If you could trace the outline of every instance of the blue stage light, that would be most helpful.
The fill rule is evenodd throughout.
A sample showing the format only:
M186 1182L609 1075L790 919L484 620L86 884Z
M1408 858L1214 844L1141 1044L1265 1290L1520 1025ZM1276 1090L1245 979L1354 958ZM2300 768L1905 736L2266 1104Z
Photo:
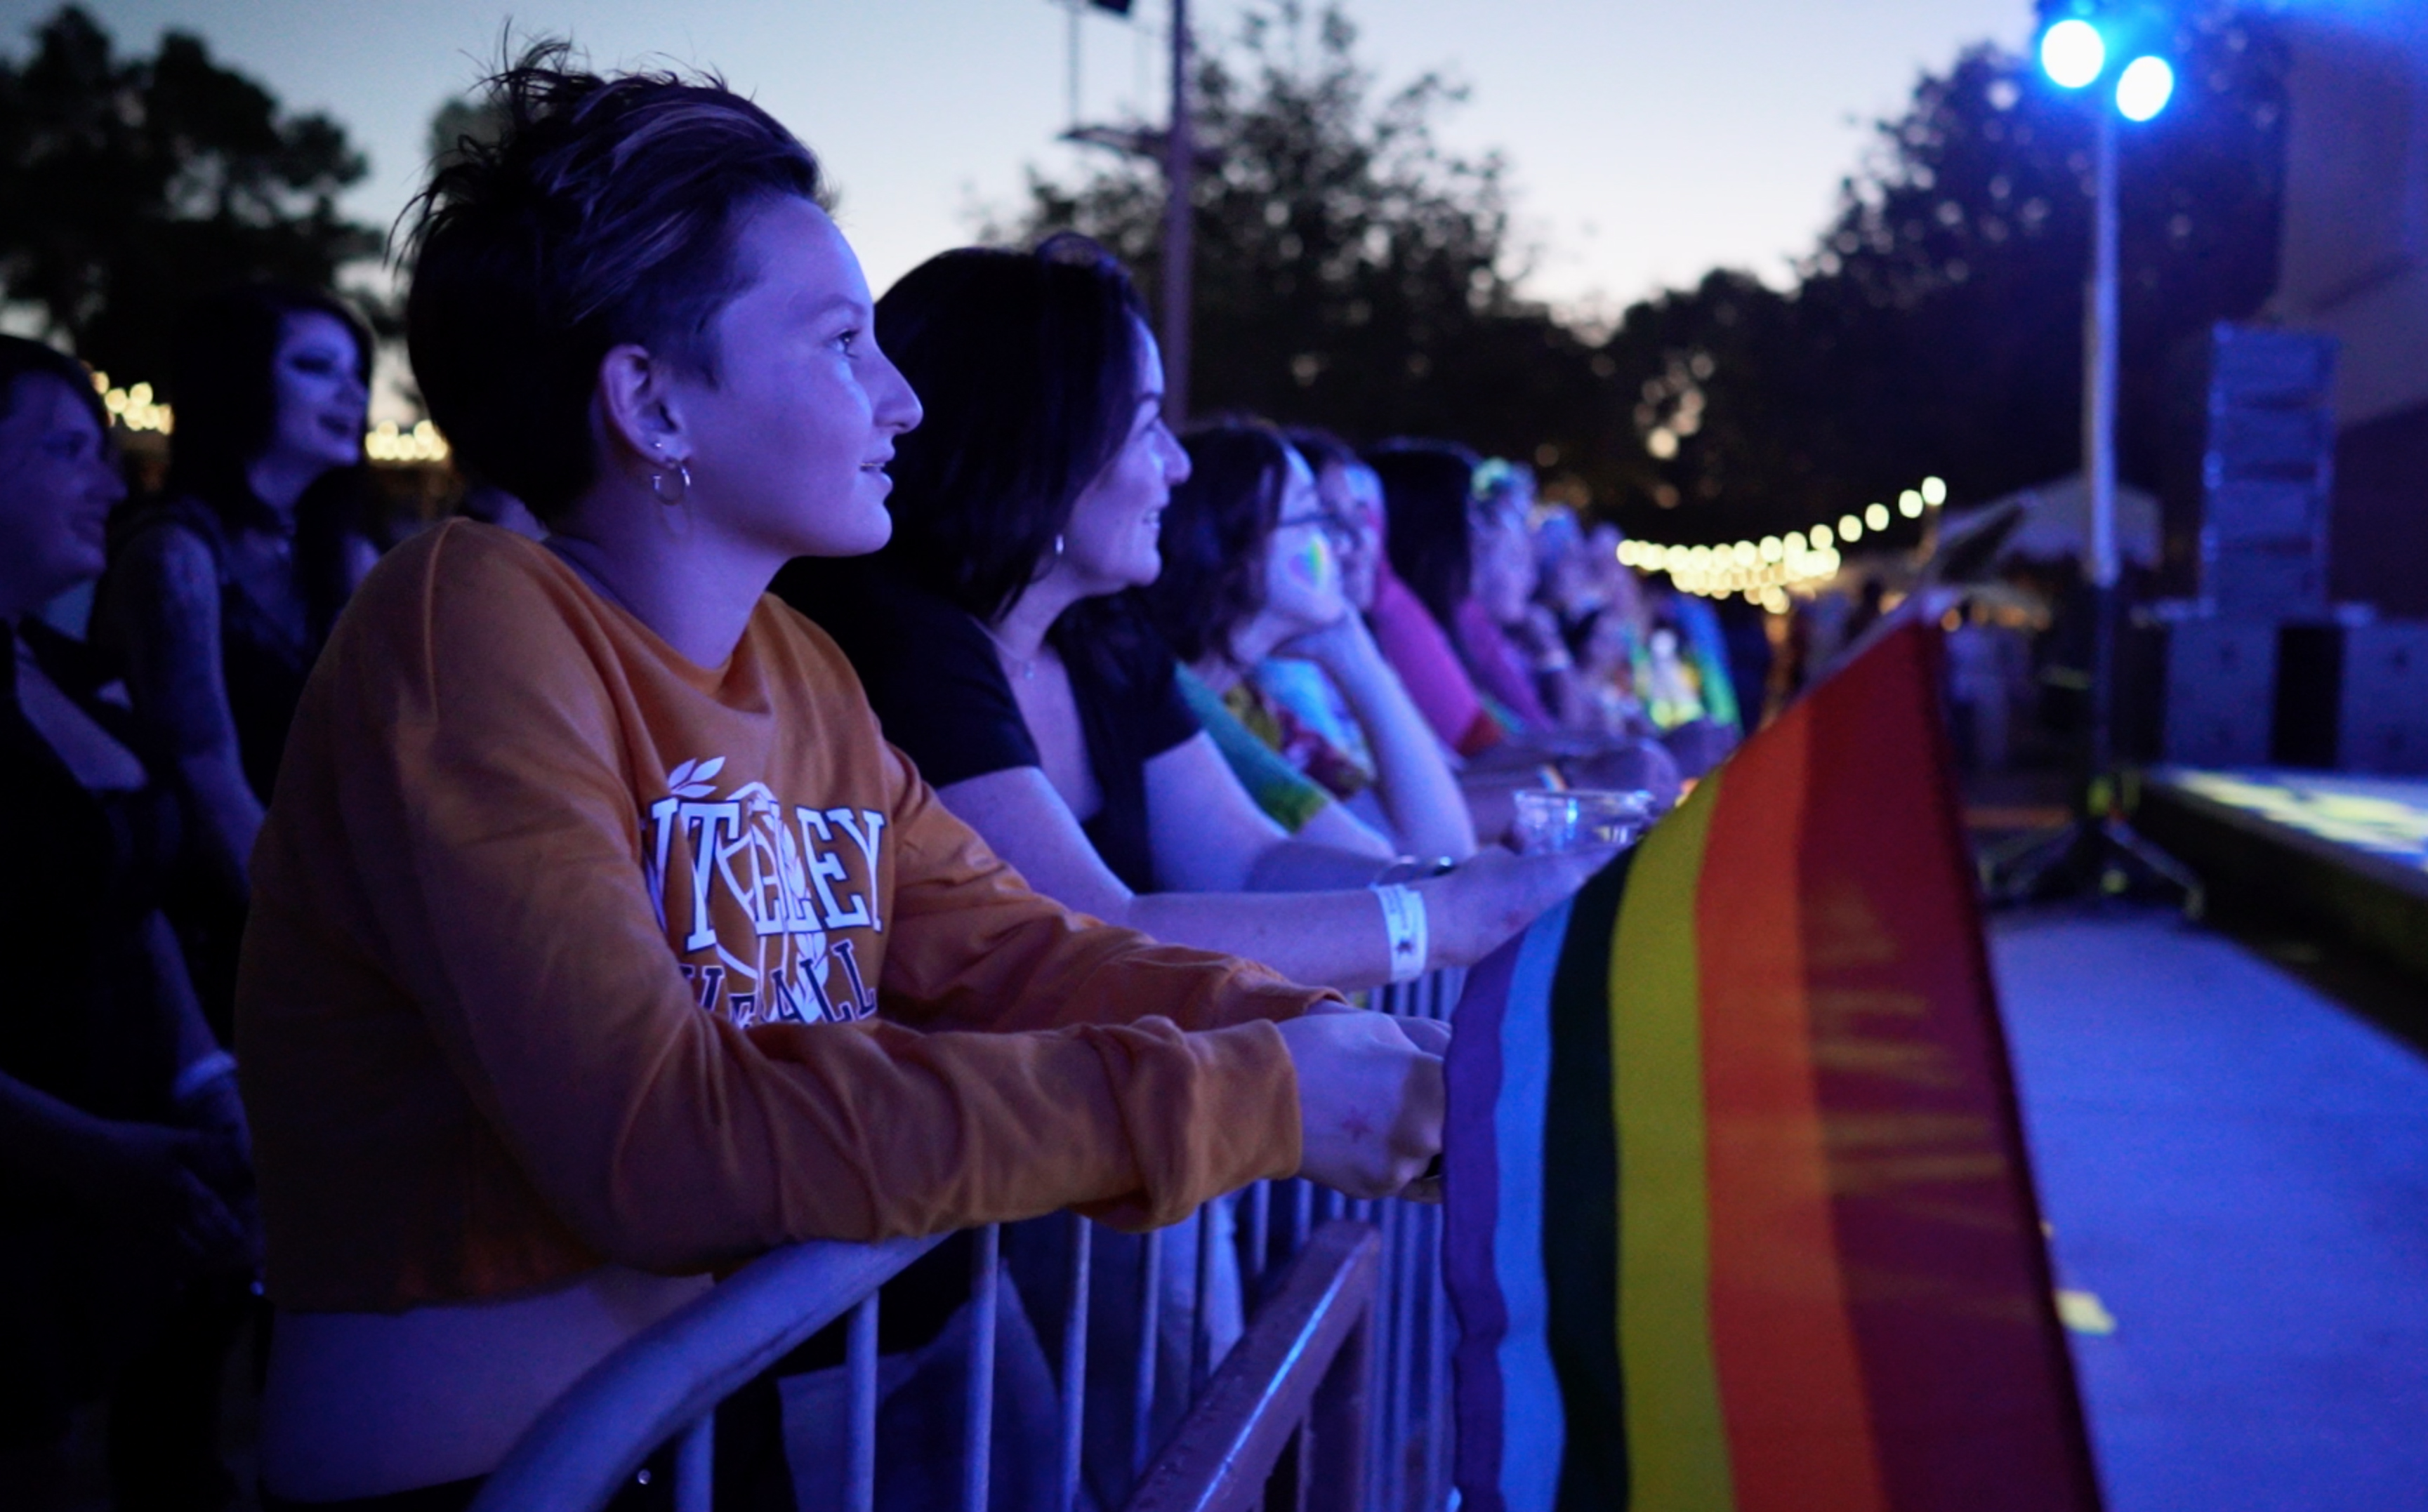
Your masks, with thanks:
M2097 28L2082 19L2068 19L2050 27L2042 40L2040 57L2042 69L2054 82L2066 89L2079 89L2096 80L2105 67L2107 47Z
M2126 119L2136 122L2148 122L2162 111L2171 97L2174 85L2174 78L2171 66L2157 57L2145 56L2133 60L2124 71L2117 85L2116 101L2118 109Z

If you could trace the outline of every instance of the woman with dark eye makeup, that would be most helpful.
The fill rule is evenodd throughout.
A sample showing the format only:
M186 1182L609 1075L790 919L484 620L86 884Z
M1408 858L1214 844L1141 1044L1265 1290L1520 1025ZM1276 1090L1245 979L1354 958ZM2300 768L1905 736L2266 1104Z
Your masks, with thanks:
M175 425L170 471L161 501L139 512L117 545L97 630L123 651L138 714L172 755L205 842L229 879L240 885L304 680L338 610L375 556L357 511L371 350L369 330L332 297L261 285L237 289L196 305L180 328L172 367Z

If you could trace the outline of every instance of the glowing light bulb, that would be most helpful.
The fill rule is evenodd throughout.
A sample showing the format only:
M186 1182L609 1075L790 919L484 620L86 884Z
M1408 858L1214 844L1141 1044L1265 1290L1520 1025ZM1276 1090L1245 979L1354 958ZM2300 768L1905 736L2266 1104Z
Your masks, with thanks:
M1944 480L1935 476L1930 476L1922 480L1919 491L1926 504L1934 507L1944 505L1948 491Z
M2107 47L2103 37L2089 22L2076 18L2059 22L2042 36L2039 56L2044 73L2061 88L2079 89L2094 81L2105 68Z
M1924 512L1925 505L1923 496L1919 491L1909 489L1900 494L1898 501L1898 512L1906 518L1919 518Z
M1863 516L1863 522L1868 528L1876 531L1885 529L1890 522L1889 511L1884 504L1875 502L1866 506Z
M2164 60L2155 57L2145 56L2134 60L2124 69L2118 81L2116 102L2119 110L2126 119L2137 122L2149 121L2162 111L2171 98L2174 86L2174 71Z

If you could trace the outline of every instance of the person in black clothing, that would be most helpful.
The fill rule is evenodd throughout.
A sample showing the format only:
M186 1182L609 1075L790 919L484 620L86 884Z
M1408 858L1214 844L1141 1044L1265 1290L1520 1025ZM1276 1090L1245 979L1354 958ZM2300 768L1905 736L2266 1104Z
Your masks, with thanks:
M1163 569L1157 535L1173 486L1188 478L1189 457L1164 422L1161 358L1127 274L1094 243L1066 234L1030 252L972 248L943 253L908 273L877 303L877 336L919 394L927 419L895 442L893 540L876 561L794 561L775 591L826 629L852 659L890 739L910 756L947 805L1041 891L1091 916L1176 943L1254 958L1298 981L1356 989L1478 958L1575 888L1605 856L1522 856L1489 846L1447 875L1406 876L1388 844L1329 805L1293 837L1258 808L1180 697L1173 654L1134 599Z
M95 656L37 617L41 605L101 573L106 515L124 493L108 455L105 415L80 364L34 342L0 336L0 614L11 645L0 672L1 855L6 861L0 928L13 985L0 1008L0 1475L12 1506L47 1504L73 1406L107 1394L111 1400L109 1461L119 1508L220 1508L235 1489L215 1454L218 1377L254 1275L257 1251L244 1121L230 1061L205 1026L157 901L181 834L176 803L138 756L142 745Z
M175 418L171 466L162 497L137 512L119 533L96 608L94 636L123 660L136 713L183 793L205 874L181 880L174 913L210 1017L224 1038L245 892L245 871L302 689L336 612L375 557L364 525L362 447L371 347L367 328L331 297L260 285L238 289L197 304L178 331L172 373Z

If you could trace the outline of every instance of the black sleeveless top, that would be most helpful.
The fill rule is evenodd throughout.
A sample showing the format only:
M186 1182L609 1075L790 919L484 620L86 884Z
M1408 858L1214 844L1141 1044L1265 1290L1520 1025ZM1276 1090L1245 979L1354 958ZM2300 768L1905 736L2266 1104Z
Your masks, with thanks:
M201 541L212 556L220 594L220 638L223 679L246 779L257 798L267 805L288 731L323 637L289 626L248 591L231 568L229 533L218 512L190 495L168 500L146 509L130 525L128 534L166 526L183 529Z
M17 691L17 649L0 626L0 774L8 798L0 806L0 852L9 859L0 880L0 957L10 963L11 989L0 998L0 1070L87 1112L109 1118L159 1122L169 1116L177 1049L164 974L183 968L155 915L178 848L179 827L174 796L157 780L133 790L97 793L86 789L25 715ZM96 697L104 674L89 649L31 619L15 630L53 682L112 737L140 756L132 721L121 708Z
M1005 770L1040 764L1040 756L988 634L976 617L867 558L818 561L804 558L786 566L773 590L831 636L850 658L889 740L907 754L927 782L940 787ZM1201 727L1177 689L1173 654L1141 617L1119 601L1092 601L1065 614L1051 637L1068 673L1102 806L1081 826L1107 869L1135 893L1156 891L1144 779L1145 762L1198 734Z

